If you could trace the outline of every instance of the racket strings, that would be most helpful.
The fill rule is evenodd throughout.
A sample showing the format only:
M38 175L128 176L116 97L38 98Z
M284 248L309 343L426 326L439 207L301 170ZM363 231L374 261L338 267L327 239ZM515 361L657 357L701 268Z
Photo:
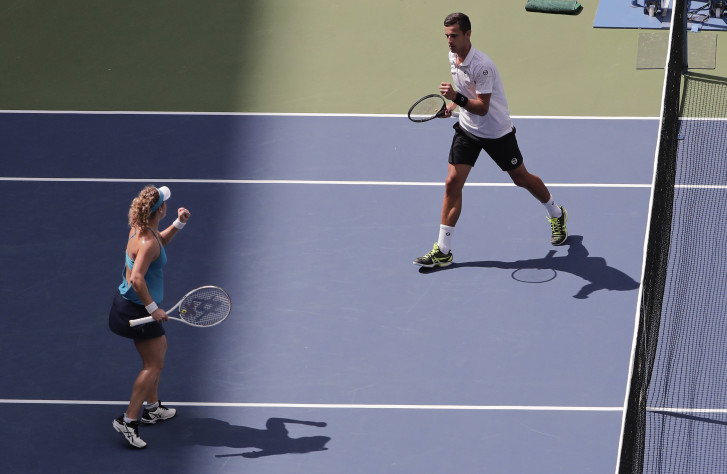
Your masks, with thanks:
M435 117L440 114L445 103L439 96L425 98L413 106L410 111L409 114L410 119L415 120L426 120Z
M224 320L229 314L231 307L229 296L222 289L214 287L208 287L199 289L186 297L179 307L179 315L181 319L190 324L197 326L212 326Z

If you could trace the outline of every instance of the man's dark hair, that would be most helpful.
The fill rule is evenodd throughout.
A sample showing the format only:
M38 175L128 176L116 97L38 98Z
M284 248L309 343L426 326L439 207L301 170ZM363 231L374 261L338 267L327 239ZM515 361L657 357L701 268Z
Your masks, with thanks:
M450 13L446 18L444 22L444 26L447 27L453 26L457 24L462 33L466 33L471 30L471 25L469 17L463 13Z

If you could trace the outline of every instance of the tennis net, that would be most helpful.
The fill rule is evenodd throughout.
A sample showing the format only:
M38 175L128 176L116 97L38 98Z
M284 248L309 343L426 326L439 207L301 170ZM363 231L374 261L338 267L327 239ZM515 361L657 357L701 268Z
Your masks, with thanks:
M659 338L647 399L647 433L644 472L675 473L708 473L727 472L727 291L727 174L727 142L723 137L727 136L727 80L691 74L684 75L670 248Z
M706 473L727 472L727 290L727 170L727 79L686 72L686 31L685 0L677 0L674 5L659 141L634 358L627 403L619 464L619 473Z

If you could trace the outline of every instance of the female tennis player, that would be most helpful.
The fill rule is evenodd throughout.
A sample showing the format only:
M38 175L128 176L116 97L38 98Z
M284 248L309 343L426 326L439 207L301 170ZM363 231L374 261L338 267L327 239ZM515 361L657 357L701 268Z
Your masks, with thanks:
M176 410L162 405L158 397L158 388L167 346L165 331L161 323L168 320L166 312L157 305L163 300L163 268L167 261L165 247L186 224L191 215L186 208L178 208L177 219L163 231L159 231L159 223L167 214L167 201L172 194L167 186L158 187L146 186L131 203L128 215L130 229L122 281L115 296L109 315L109 327L114 333L133 340L136 348L142 358L143 366L134 383L130 401L125 413L113 420L113 426L133 447L142 448L147 445L139 436L139 416L143 403L147 402L141 417L141 422L151 424L171 418L176 414ZM130 328L129 320L147 316L151 315L156 321L140 326Z

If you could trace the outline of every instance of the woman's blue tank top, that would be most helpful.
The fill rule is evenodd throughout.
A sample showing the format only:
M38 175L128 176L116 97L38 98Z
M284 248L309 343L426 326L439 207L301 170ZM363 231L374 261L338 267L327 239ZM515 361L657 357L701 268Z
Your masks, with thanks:
M156 234L152 232L160 246L160 256L151 263L144 277L148 290L154 302L158 304L162 302L164 294L163 285L163 268L167 262L167 258L165 250ZM120 294L129 301L136 304L143 305L133 288L126 280L126 267L133 270L134 260L125 252L125 266L122 275L122 282L119 287ZM129 240L135 236L134 232Z

